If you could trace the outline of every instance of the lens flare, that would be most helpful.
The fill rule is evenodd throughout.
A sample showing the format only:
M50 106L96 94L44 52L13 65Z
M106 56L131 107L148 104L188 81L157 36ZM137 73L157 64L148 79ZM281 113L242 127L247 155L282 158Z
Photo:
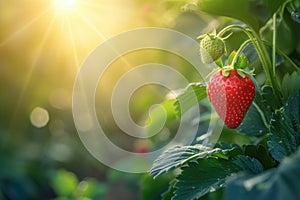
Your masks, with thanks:
M45 126L46 126L49 121L49 114L47 110L43 108L39 107L37 107L33 109L30 115L30 120L33 126L38 127L36 128L41 128Z

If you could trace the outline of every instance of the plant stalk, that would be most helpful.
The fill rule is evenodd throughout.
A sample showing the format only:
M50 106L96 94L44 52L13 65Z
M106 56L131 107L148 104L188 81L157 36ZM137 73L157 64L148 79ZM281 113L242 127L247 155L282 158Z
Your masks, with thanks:
M272 46L272 62L273 74L276 75L276 47L277 31L277 22L276 11L273 15L273 31Z
M270 58L266 48L258 33L252 30L249 30L239 25L230 25L221 30L218 34L220 37L228 31L234 29L239 29L243 31L248 37L250 39L254 46L257 51L259 58L261 62L266 75L267 81L271 86L273 88L273 92L276 97L281 103L281 97L278 83L276 80L276 75L274 72Z

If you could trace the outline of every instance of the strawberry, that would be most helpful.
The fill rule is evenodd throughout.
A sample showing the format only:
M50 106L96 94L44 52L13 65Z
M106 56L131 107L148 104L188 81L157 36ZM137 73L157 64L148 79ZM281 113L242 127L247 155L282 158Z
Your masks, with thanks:
M225 73L220 69L212 75L208 84L207 91L209 99L211 103L220 117L228 128L236 128L239 126L251 105L255 95L255 87L253 81L245 74L243 78L240 74L242 74L235 69L231 69Z
M201 59L203 63L207 64L211 63L215 61L219 58L224 54L226 53L225 43L224 43L223 39L213 34L208 34L206 35L200 36L200 38L203 37L203 38L200 43L200 53Z

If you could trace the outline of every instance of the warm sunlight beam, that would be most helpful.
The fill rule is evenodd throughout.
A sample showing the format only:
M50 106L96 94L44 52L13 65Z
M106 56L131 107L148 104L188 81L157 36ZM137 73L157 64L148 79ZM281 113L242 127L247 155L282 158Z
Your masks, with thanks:
M67 25L69 34L69 39L70 37L72 47L73 53L75 64L78 70L79 70L80 66L80 62L79 61L77 48L75 44L76 44L75 41L73 34L73 32L71 26L70 21L67 21Z
M43 11L24 25L23 26L18 28L18 30L13 33L7 38L3 41L0 41L0 47L4 46L6 44L17 37L18 36L31 26L43 17L49 10L48 9Z
M11 120L10 125L11 129L10 127L11 131L15 125L15 124L18 119L18 115L21 107L24 100L25 93L28 91L28 87L30 82L32 78L32 75L36 67L38 60L39 60L46 43L49 38L49 36L52 31L55 20L55 18L52 18L39 43L38 50L36 55L32 63L32 65L28 66L28 73L23 76L26 76L25 82L22 86L22 89L20 94L19 95L17 103L13 114Z

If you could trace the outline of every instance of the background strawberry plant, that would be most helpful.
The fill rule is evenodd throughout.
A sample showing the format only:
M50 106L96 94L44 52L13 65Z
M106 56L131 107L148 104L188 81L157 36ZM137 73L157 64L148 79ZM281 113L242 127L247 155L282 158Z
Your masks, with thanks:
M288 1L284 0L134 0L127 1L117 0L12 0L8 1L0 0L0 180L0 199L108 199L112 200L161 199L277 199L299 199L299 119L299 100L300 78L299 71L300 53L299 0ZM78 137L72 117L72 94L74 81L81 64L91 51L108 38L124 31L151 26L172 29L185 34L196 40L199 35L220 34L226 46L226 52L210 67L225 66L233 62L234 50L242 49L236 63L249 73L254 69L254 76L250 76L255 83L256 91L255 99L238 129L223 128L217 144L207 145L215 139L213 134L208 137L207 131L210 121L219 122L218 114L211 115L212 108L206 93L207 85L205 77L199 77L187 61L164 51L154 51L150 49L133 52L114 62L103 78L104 86L98 88L95 97L98 117L108 131L107 135L112 142L129 151L141 153L157 149L166 144L168 139L176 133L179 119L198 106L201 111L201 117L190 114L189 122L198 127L197 136L190 146L177 146L168 150L159 157L154 164L150 174L131 174L114 170L101 164L89 154ZM109 98L110 92L120 77L135 66L145 63L161 63L173 67L189 81L194 83L182 86L182 90L175 91L177 98L171 99L164 98L171 92L162 87L146 86L136 91L130 102L130 111L134 121L144 120L145 114L153 104L161 103L168 115L167 123L162 133L147 140L132 139L117 128L109 109L111 102ZM153 111L153 122L160 119L160 112ZM160 74L166 79L176 82L169 74ZM191 101L194 93L197 101ZM149 132L157 128L149 126ZM120 162L121 166L129 163ZM140 166L144 163L133 163Z
M248 71L254 71L252 78L256 86L256 92L255 99L242 122L235 130L224 127L217 144L208 143L209 138L205 138L201 132L201 126L205 126L205 120L199 121L199 136L191 146L175 146L164 152L154 163L149 176L144 177L143 185L161 183L161 188L147 187L143 190L144 199L150 199L156 194L161 193L162 199L285 199L300 199L300 194L296 187L300 176L299 165L300 148L298 148L300 135L300 94L299 41L295 36L300 33L299 14L299 1L270 1L266 0L260 1L214 0L200 0L195 3L193 8L194 12L203 12L216 16L223 16L235 19L228 24L220 25L214 34L222 35L226 32L233 34L229 38L239 34L245 34L245 42L241 41L232 48L232 42L224 40L231 51L237 48L242 57L235 56L234 68L240 65ZM185 111L197 103L200 107L207 107L205 83L201 82L188 86L178 97L174 105L171 100L166 101L173 105L175 111L181 117ZM205 49L208 45L208 54L212 57L209 63L215 61L215 66L224 70L224 65L230 65L232 61L232 56L227 54L219 58L225 51L219 55L219 48L224 48L222 42L208 44L206 39L215 40L208 32L207 36L199 36L205 43L201 41L199 46ZM180 101L183 95L187 99L191 90L197 94L198 102ZM207 54L203 61L207 64ZM204 53L200 51L202 58ZM180 113L180 107L184 108ZM206 137L213 137L211 134ZM164 184L165 189L161 189Z

